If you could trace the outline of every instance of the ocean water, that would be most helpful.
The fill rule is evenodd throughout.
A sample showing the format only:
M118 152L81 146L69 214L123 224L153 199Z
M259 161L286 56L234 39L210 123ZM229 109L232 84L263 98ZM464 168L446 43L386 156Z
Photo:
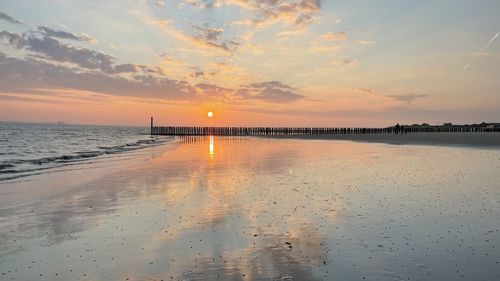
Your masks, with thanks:
M134 150L165 142L169 138L163 137L153 137L149 135L149 128L141 127L101 126L79 125L49 124L34 124L0 123L0 181L11 180L31 175L43 173L59 167L92 160L100 156Z

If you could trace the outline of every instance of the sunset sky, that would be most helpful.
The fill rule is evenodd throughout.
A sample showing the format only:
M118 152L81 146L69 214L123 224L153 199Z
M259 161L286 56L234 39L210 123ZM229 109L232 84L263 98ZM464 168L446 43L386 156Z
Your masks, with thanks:
M384 126L396 123L500 122L500 1L451 0L447 1L341 0L119 0L113 1L18 0L0 2L0 121L47 122L63 121L68 123L93 124L148 125L149 116L154 116L157 123L179 125ZM207 119L207 111L214 111L215 118Z

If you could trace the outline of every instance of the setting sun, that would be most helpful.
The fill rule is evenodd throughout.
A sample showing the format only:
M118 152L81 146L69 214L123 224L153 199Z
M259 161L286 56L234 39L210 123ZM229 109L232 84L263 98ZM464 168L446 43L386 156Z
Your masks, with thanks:
M209 111L207 114L208 117L211 118L215 115L214 114L212 111Z

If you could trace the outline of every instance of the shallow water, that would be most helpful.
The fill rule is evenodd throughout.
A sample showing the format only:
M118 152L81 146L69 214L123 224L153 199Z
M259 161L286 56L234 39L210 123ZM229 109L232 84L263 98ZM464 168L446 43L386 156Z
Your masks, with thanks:
M0 181L13 180L23 177L51 172L55 169L83 162L93 161L97 158L110 154L115 154L155 145L168 141L171 137L149 136L149 128L141 127L109 126L50 124L0 123Z
M0 209L0 280L281 280L500 280L500 189L499 184L500 150L422 146L397 146L380 144L314 140L284 140L249 138L190 138L179 138L176 145L147 148L135 153L134 163L125 168L111 171L103 176L43 200ZM0 184L0 190L23 187L21 182L15 186Z

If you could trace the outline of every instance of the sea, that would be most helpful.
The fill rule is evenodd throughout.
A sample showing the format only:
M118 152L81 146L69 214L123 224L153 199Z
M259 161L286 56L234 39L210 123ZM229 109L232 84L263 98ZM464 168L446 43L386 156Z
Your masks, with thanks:
M25 177L50 171L55 168L93 160L111 154L115 154L161 144L172 138L159 136L150 136L148 127L114 126L78 125L58 124L40 124L0 123L0 182Z

